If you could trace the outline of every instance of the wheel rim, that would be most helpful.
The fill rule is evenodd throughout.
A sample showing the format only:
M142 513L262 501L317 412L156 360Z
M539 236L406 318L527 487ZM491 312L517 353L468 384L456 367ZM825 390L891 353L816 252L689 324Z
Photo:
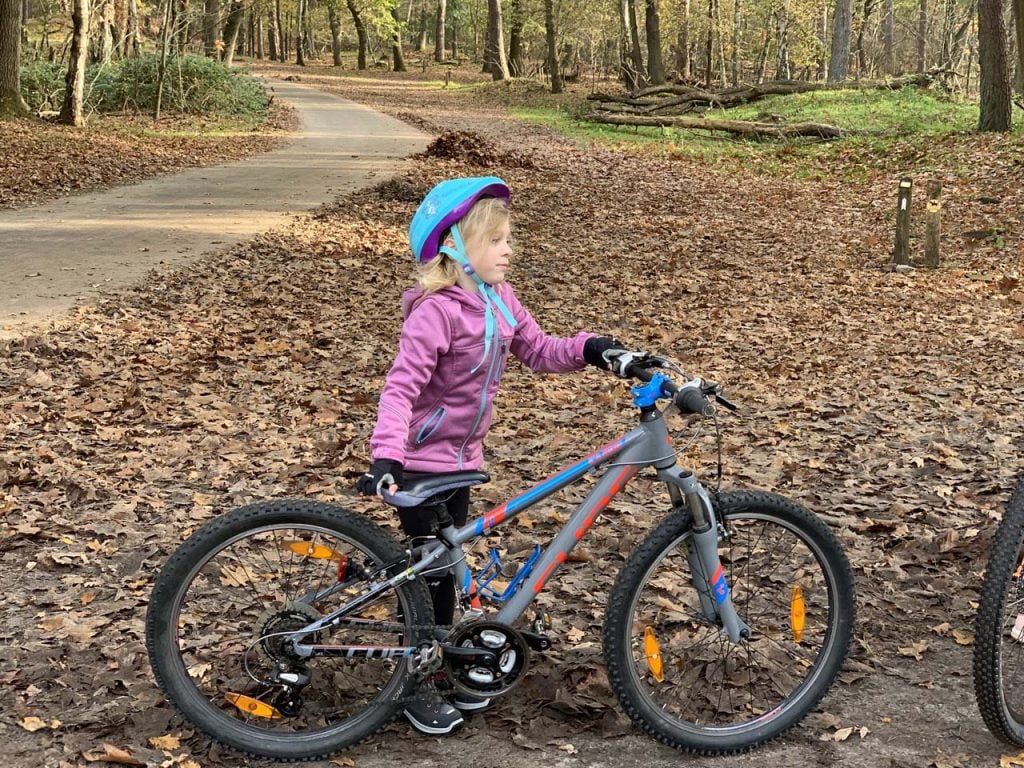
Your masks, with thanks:
M356 726L356 722L381 716L379 701L393 701L405 680L405 659L321 657L310 660L304 665L311 682L301 690L301 708L281 695L287 688L259 685L281 661L299 670L298 658L283 649L281 638L365 591L366 582L361 580L319 600L309 601L337 581L340 555L371 570L382 563L363 545L322 525L266 525L231 538L193 567L181 581L174 600L175 611L170 618L172 662L178 667L184 713L214 718L226 728L275 736L320 734ZM413 614L402 591L391 590L350 616L372 623L321 631L317 640L324 643L397 646L416 634L410 618ZM401 630L380 628L386 622L405 627Z
M797 718L818 699L810 697L838 635L834 623L837 579L817 543L800 532L799 528L773 515L748 512L728 516L730 542L720 545L719 552L738 615L752 628L751 640L734 645L720 633L719 627L702 616L699 596L691 581L685 550L691 539L690 531L677 538L648 569L630 606L626 640L631 656L628 672L656 716L671 728L695 734L713 732L720 735L750 731L772 722L772 727L786 726L778 718Z

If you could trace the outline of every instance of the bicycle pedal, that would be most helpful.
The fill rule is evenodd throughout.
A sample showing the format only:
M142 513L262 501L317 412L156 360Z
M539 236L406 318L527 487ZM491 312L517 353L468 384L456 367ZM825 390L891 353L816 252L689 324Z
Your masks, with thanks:
M424 679L440 670L443 663L443 654L440 644L435 641L433 643L423 644L408 658L409 671L416 679Z

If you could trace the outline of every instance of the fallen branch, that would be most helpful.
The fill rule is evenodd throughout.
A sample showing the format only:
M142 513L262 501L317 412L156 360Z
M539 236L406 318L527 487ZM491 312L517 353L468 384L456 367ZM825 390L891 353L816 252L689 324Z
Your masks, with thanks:
M718 130L740 135L752 135L776 138L811 137L826 139L841 138L855 134L856 132L825 124L809 123L790 124L714 119L695 117L663 116L613 115L594 112L584 119L593 122L617 125L668 127L693 130Z

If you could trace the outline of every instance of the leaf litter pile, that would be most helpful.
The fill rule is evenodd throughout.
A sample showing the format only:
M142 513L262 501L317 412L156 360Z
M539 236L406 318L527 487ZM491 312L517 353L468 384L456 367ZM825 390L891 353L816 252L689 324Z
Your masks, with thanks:
M203 765L229 760L174 715L152 682L144 653L143 616L155 571L181 539L221 510L269 497L304 496L342 503L398 530L387 508L353 495L353 480L366 469L377 394L393 355L400 325L399 295L413 273L404 233L419 197L435 182L456 175L499 174L512 184L516 251L511 278L525 304L550 333L592 329L680 360L688 372L722 382L742 413L723 416L725 487L760 487L790 495L822 515L847 547L858 581L858 627L850 661L824 707L837 708L874 674L928 688L916 664L939 649L957 659L954 674L967 674L977 585L1000 509L1020 467L1024 291L1013 250L985 241L946 269L899 274L884 270L892 201L832 184L721 174L697 164L576 147L538 128L453 112L437 125L478 135L472 158L454 150L418 156L404 176L342 199L293 225L76 311L52 333L0 343L0 537L2 715L0 725L13 750L48 765L102 760L157 765L190 754ZM610 737L632 731L613 699L600 659L600 630L608 589L625 556L669 506L662 488L642 474L618 497L537 602L554 616L554 645L521 686L484 718L522 748L542 749L570 729ZM514 363L505 378L487 451L492 482L477 490L474 509L480 513L631 427L634 417L625 384L593 370L573 375L536 376ZM515 562L565 520L588 488L582 485L535 509L488 540ZM822 727L845 739L858 724L826 713L789 738L816 740ZM714 482L714 451L706 433L684 457L707 481ZM694 430L678 422L680 445Z

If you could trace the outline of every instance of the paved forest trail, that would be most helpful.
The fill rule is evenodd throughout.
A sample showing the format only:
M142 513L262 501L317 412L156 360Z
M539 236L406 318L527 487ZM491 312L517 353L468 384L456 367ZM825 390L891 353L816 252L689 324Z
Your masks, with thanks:
M186 260L212 250L224 248L285 222L293 216L396 172L405 157L424 148L428 137L409 125L344 98L290 82L271 81L274 94L298 109L301 130L294 140L281 149L224 165L192 169L139 183L55 200L40 206L0 212L0 286L0 338L15 336L30 328L45 325L82 300L93 298L103 289L138 282L151 268Z

